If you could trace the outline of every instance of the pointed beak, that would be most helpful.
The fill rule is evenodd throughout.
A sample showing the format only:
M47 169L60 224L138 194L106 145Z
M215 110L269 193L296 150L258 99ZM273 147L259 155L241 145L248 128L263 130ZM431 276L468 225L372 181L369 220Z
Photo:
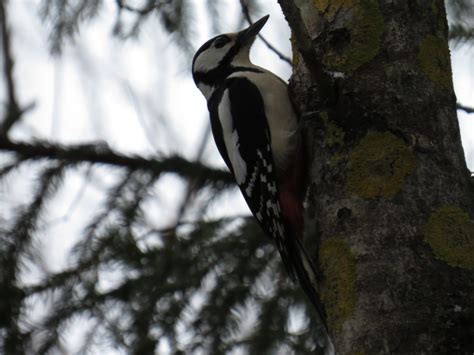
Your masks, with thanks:
M239 32L237 40L241 46L247 45L248 44L252 44L256 37L267 21L270 15L266 15L253 24L247 28Z

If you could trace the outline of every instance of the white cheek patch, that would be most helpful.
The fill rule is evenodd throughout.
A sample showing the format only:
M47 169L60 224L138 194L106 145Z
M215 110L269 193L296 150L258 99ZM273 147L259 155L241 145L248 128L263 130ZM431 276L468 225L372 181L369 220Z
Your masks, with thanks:
M247 166L239 151L239 138L237 133L233 128L233 121L230 109L230 104L228 90L225 90L218 108L218 114L223 133L223 137L227 152L233 169L237 184L241 185L245 182L247 174Z
M224 57L230 48L231 44L230 43L220 48L216 48L212 46L200 54L197 58L194 64L194 72L201 72L206 73L218 67L219 63Z

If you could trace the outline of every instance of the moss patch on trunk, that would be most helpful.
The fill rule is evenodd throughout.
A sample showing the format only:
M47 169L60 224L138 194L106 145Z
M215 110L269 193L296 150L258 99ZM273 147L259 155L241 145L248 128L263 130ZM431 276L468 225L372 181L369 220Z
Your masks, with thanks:
M322 243L319 254L321 265L325 275L324 280L321 286L321 297L328 314L329 327L333 330L338 331L342 326L343 322L349 318L355 310L356 304L355 284L356 276L356 263L347 243L340 239L335 237L329 239Z
M343 145L345 133L337 124L330 120L327 111L320 112L320 117L325 127L326 131L324 136L324 140L323 144L327 147L332 147L336 145Z
M327 22L331 22L341 12L348 12L344 16L352 19L346 22L346 28L350 34L350 39L348 43L341 48L330 47L324 55L323 61L325 65L334 70L345 72L352 72L375 57L379 51L381 38L384 30L384 20L377 1L373 0L345 1L328 0L330 1L316 1L315 6L323 15Z
M420 45L418 57L423 72L433 81L448 89L452 90L452 74L450 64L450 51L446 40L433 35L429 35L424 38Z
M315 0L315 5L319 12L323 13L326 21L331 22L333 21L335 16L339 10L343 9L347 9L355 6L359 4L359 0Z
M416 160L414 155L407 145L400 139L388 132L369 132L354 149L350 157L349 164L349 169L347 175L347 188L353 194L363 198L386 197L393 197L402 187L406 178L416 169Z
M445 205L434 212L431 216L425 228L425 240L431 247L436 257L452 266L474 270L474 221L469 217L468 213L458 207L449 205Z

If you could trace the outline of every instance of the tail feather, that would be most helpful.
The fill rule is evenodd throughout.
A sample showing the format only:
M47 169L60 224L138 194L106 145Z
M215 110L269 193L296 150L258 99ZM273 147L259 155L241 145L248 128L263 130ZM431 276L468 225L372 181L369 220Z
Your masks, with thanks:
M301 240L292 229L290 225L285 225L287 235L285 248L285 252L279 250L284 263L290 276L293 280L297 279L303 290L316 309L327 332L327 318L324 306L321 301L318 289L321 279L321 275L317 268L309 256Z

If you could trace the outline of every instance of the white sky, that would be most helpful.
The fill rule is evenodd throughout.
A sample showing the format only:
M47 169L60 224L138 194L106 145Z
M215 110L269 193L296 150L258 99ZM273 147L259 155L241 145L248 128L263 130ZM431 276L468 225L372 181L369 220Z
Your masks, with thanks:
M65 45L64 56L54 59L50 56L47 42L48 34L37 15L38 0L12 0L9 7L15 64L15 79L20 104L25 105L35 101L36 106L14 130L14 138L26 141L32 137L65 143L106 142L110 147L119 151L150 156L156 153L165 154L175 152L192 159L196 157L196 149L208 124L208 117L205 100L192 82L189 63L156 23L149 21L138 40L130 40L124 43L110 36L115 19L115 1L107 0L99 18L88 25L84 25L74 44ZM87 173L87 168L68 173L64 187L51 204L48 216L44 216L43 234L36 241L43 251L44 266L49 272L58 271L67 266L67 253L77 240L81 229L94 213L92 206L99 206L104 197L103 190L117 179L117 174L110 168L106 167ZM181 202L183 182L173 177L166 177L155 189L156 201L150 204L148 220L157 227L164 227L174 222L175 208ZM452 60L455 89L459 102L474 107L474 65L473 46L452 51ZM270 13L271 17L261 33L283 52L290 53L289 30L276 2L262 1L263 15ZM27 198L31 187L31 170L25 167L14 174L0 188L0 207L3 212ZM286 80L292 69L270 52L261 42L257 41L252 52L254 62L275 72ZM247 213L247 209L239 193L229 193L214 203L207 213L208 217ZM469 168L474 171L474 116L459 112L462 139ZM195 48L213 35L200 2L196 0L200 7L196 19ZM228 32L237 30L236 14L238 1L221 1L224 7L222 26ZM211 165L224 167L211 138L207 144L204 160ZM43 271L33 266L25 274L25 282L34 282ZM6 97L3 91L0 98Z

